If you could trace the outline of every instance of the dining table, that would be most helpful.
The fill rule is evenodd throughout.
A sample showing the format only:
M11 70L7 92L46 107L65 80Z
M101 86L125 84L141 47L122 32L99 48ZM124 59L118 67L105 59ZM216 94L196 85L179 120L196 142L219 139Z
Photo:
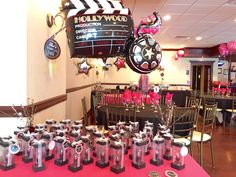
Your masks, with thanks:
M155 109L149 105L150 106L146 106L139 109L141 111L137 112L136 113L136 121L139 122L139 129L142 130L143 130L145 123L145 121L149 121L149 122L153 123L153 134L155 135L157 132L158 125L163 123L162 119L161 118L159 113L154 111L156 110ZM104 125L106 130L108 128L107 125L106 105L104 105L99 107L98 106L97 124L100 125ZM125 110L125 107L124 108Z
M14 159L15 164L15 168L7 171L0 170L0 177L150 177L149 173L153 171L159 173L161 177L164 177L167 170L170 170L176 173L180 177L210 177L203 168L188 154L185 158L185 168L181 170L177 170L171 167L171 161L165 160L164 161L163 165L155 166L150 163L150 159L152 158L152 154L144 156L144 161L146 164L146 168L138 169L134 168L131 164L132 160L129 157L130 151L124 158L125 171L119 174L114 174L110 169L111 163L110 161L110 166L104 168L100 168L95 165L96 157L94 157L94 163L87 165L83 165L82 170L76 172L72 172L68 170L68 165L58 166L54 164L54 159L45 162L45 170L40 171L35 173L32 169L32 163L24 163L21 158L21 156L15 156Z
M205 99L211 98L209 99L215 99L216 104L217 102L217 107L223 110L221 111L224 117L224 119L226 122L226 123L230 124L230 119L232 114L228 112L226 112L226 109L232 109L232 103L235 98L236 100L236 97L234 96L222 95L224 96L220 95L211 95L207 94L209 95L204 95L200 97L204 100Z
M173 95L172 99L176 106L180 106L181 107L185 106L185 101L187 96L191 96L191 94L190 90L160 90L159 94L164 96L168 93L174 94ZM97 90L92 90L91 92L90 103L90 107L92 111L94 107L93 104L94 106L93 99L93 95L96 95ZM124 91L125 90L121 89L120 88L119 93L122 95ZM114 90L114 89L110 91L112 92L116 91ZM101 91L100 89L99 91Z

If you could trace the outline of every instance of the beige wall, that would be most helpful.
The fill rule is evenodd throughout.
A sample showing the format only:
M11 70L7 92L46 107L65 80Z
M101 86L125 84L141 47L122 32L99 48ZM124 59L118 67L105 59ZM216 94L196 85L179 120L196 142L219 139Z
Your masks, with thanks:
M191 65L189 61L216 61L214 63L213 76L213 80L218 80L218 73L217 75L218 70L217 61L219 59L211 58L181 58L177 61L175 60L175 56L176 52L174 51L163 51L162 54L162 60L160 65L165 68L164 75L164 82L161 81L160 73L157 69L149 74L149 82L152 84L162 83L173 84L188 84L190 80L190 78L191 70L188 76L186 73L186 70L190 70ZM127 66L125 69L121 68L118 72L115 65L114 65L107 71L103 71L100 66L99 68L98 68L100 72L98 80L102 82L113 83L137 83L139 79L140 75L140 74L134 72ZM114 63L115 59L114 58L112 59L108 59L107 63Z
M67 44L65 32L62 32L57 35L55 39L59 44L61 48L61 54L59 58L53 61L48 59L44 56L44 45L47 39L58 30L58 27L49 28L46 23L46 15L50 9L48 4L46 0L29 0L27 6L28 4L27 23L27 56L28 60L27 67L27 96L32 99L36 102L48 99L60 95L65 94L66 90L66 49ZM64 102L40 112L35 115L35 123L43 121L49 118L52 118L58 120L65 118L65 111L66 107Z
M74 60L70 58L65 31L58 34L55 38L61 47L61 54L59 58L54 61L50 61L44 56L43 47L47 39L58 30L58 27L48 28L46 22L46 13L55 11L55 7L59 7L56 3L60 3L60 1L36 0L20 1L11 1L13 6L11 10L14 11L14 26L17 26L17 35L15 31L9 31L9 28L4 28L3 33L1 30L1 40L4 41L4 47L1 54L2 55L0 72L1 80L4 84L0 102L2 105L21 104L25 104L28 96L36 102L67 93L66 89L78 87L91 84L99 81L104 82L125 82L123 83L137 82L140 75L134 72L129 68L117 70L114 65L107 71L102 70L102 60L92 59L88 61L95 66L90 70L89 75L81 74L77 75L77 69L74 64ZM65 118L76 120L82 118L82 109L81 98L85 95L87 103L87 109L90 109L90 99L91 87L67 94L68 98L66 102L61 103L45 110L35 115L35 123L42 122L49 118L59 120ZM165 69L164 83L181 84L186 84L190 79L190 75L186 75L186 70L190 68L189 59L181 59L178 61L174 61L175 51L169 52L164 51L161 64ZM160 83L161 79L159 71L155 71L149 74L150 83ZM12 21L8 18L3 18L2 24L7 24L4 26L12 26ZM217 64L215 61L214 68L214 80L218 80L217 73ZM113 64L115 58L109 58L107 62ZM15 48L21 50L11 50L13 40ZM6 15L7 11L2 10L2 16ZM96 77L96 70L100 72ZM13 36L5 34L16 34ZM28 2L25 6L23 2ZM200 59L190 59L193 60L202 60ZM9 76L7 79L3 76ZM14 82L6 82L10 80ZM18 7L17 3L21 4Z
M90 70L88 75L84 74L78 74L78 70L75 66L74 62L81 60L79 59L72 59L71 60L70 55L68 50L67 55L66 67L67 71L66 84L67 89L72 88L74 88L91 84L95 83L96 76L95 72L96 72L95 66L96 62L97 59L88 59L88 63L94 68L90 69ZM82 105L81 101L82 97L86 96L86 100L87 112L90 108L90 96L92 87L89 87L84 89L73 92L67 94L66 117L73 120L79 119L83 117L82 109Z

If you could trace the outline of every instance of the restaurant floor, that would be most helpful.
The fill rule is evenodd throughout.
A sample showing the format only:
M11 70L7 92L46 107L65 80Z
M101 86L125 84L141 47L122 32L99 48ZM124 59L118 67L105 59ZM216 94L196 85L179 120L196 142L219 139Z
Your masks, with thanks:
M229 125L224 128L223 126L217 125L214 128L213 139L215 163L215 169L212 168L211 163L210 144L208 143L203 145L204 158L204 162L203 167L208 174L212 177L236 177L236 127L229 127ZM198 151L197 146L195 143L193 146L194 150L193 152L193 156L196 161L198 161Z

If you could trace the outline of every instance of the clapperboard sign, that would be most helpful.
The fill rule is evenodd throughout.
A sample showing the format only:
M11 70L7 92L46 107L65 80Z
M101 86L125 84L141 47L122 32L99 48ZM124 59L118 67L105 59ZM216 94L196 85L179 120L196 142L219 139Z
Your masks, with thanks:
M124 54L126 43L128 40L132 38L133 32L133 21L129 9L123 7L122 2L115 0L71 0L67 1L62 5L67 15L66 25L66 29L69 47L70 49L71 57L100 57L110 57L119 55Z

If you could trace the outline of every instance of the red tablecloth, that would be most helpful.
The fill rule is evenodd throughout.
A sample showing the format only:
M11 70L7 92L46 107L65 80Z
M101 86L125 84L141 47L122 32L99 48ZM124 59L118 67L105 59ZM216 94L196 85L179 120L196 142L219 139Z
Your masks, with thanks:
M186 166L184 169L179 171L174 169L170 167L170 161L164 161L164 164L158 167L155 166L149 163L151 156L145 156L146 164L146 168L138 170L131 166L131 161L126 154L125 156L125 171L119 174L118 175L110 171L110 167L108 167L101 169L95 165L95 163L88 165L84 165L82 170L75 173L67 170L67 165L61 167L54 165L54 159L46 162L46 170L38 172L33 172L32 167L32 163L26 164L21 161L21 157L15 157L16 168L8 171L4 171L0 170L0 177L101 177L110 177L114 176L121 177L147 177L150 170L151 171L157 171L163 177L165 170L172 170L177 173L179 177L209 177L209 176L190 155L185 156ZM93 159L96 160L96 158Z

